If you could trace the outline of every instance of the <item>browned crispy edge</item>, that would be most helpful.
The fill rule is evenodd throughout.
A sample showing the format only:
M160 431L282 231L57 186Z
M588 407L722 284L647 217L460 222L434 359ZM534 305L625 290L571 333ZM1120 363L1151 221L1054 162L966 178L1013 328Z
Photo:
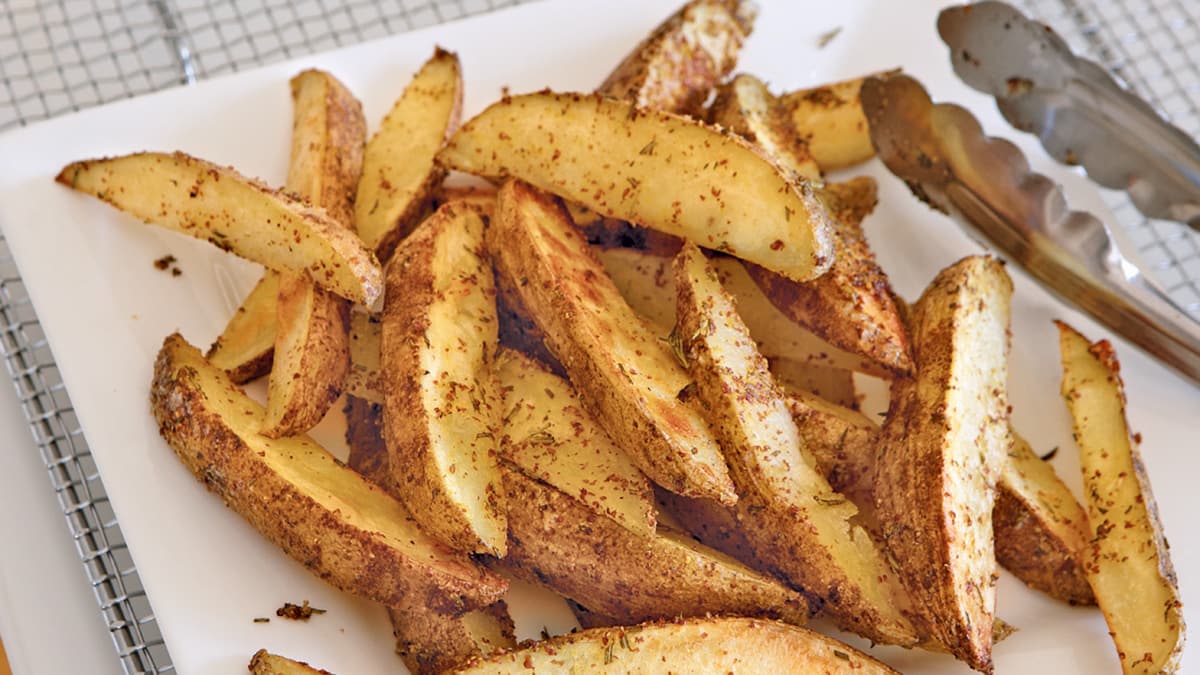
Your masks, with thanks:
M476 637L464 623L462 618L436 614L423 607L416 607L401 609L389 608L388 612L396 642L396 651L410 671L416 675L431 675L448 671L462 665L474 658L487 656L497 649L510 649L516 646L514 634L515 627L504 599L478 611L487 614L499 624L504 641L490 650L481 650L476 641Z
M311 666L306 662L298 661L269 652L265 649L260 649L253 655L247 669L255 675L298 675L302 673L312 675L334 675L328 671ZM284 660L287 666L285 670L276 669L270 662L272 658Z
M418 563L382 542L347 524L269 468L209 405L209 398L196 382L197 371L178 362L175 352L194 349L177 333L167 337L155 363L149 401L161 435L183 463L202 482L265 537L318 576L338 588L389 605L400 605L416 597L438 612L457 613L485 606L500 598L507 589L505 581L464 557L457 572L426 568L418 570ZM420 578L432 579L429 586L413 582Z

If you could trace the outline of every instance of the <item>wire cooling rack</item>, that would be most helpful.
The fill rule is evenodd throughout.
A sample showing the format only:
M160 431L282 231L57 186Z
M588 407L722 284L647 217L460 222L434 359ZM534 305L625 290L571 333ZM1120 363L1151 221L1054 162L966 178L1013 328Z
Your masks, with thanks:
M259 0L0 0L0 130L115 100L188 83L216 75L401 32L515 4L526 0L456 0L425 2L410 0ZM124 669L130 673L173 671L171 660L39 324L4 239L0 235L0 343L8 369ZM1200 137L1200 3L1175 0L1023 0L1026 11L1055 27L1077 51L1107 66L1188 133ZM1105 195L1153 275L1180 305L1200 318L1200 236L1175 223L1144 219L1121 193Z

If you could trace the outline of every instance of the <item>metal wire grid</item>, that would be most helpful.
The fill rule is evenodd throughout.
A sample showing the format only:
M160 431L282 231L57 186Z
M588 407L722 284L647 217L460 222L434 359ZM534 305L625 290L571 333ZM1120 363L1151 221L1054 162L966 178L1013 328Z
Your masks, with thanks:
M251 3L223 0L3 0L0 4L0 130L96 105L208 77L468 16L527 0L387 1L267 0ZM45 339L4 240L0 236L0 346L49 475L126 672L168 672L174 669ZM1189 7L1186 0L1024 0L1025 10L1056 27L1076 49L1113 70L1187 132L1200 136L1200 6ZM1176 300L1200 317L1200 237L1173 223L1144 220L1123 195L1108 195L1110 203L1157 276Z

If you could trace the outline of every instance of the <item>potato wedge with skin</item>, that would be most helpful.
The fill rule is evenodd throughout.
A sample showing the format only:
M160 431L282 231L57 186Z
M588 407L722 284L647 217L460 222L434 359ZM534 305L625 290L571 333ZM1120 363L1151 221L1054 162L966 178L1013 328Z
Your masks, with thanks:
M912 372L911 351L907 329L895 304L889 278L877 263L857 220L834 218L836 260L828 272L820 278L802 283L793 281L753 264L745 265L749 274L775 306L789 318L835 346L869 360L892 377ZM841 214L852 218L861 214L861 208L853 203L839 204Z
M702 123L670 113L638 110L629 104L596 96L542 92L503 99L463 125L438 156L446 167L486 177L514 177L581 204L605 216L637 223L754 262L798 281L818 277L832 265L833 248L830 217L806 180L794 181L743 140Z
M653 536L638 535L605 516L594 513L576 499L506 464L503 472L509 507L509 535L508 556L493 563L517 578L549 588L595 611L625 623L710 613L762 616L798 623L806 622L810 608L802 595L716 551L697 544L690 536L664 528Z
M749 275L742 262L734 258L718 256L710 259L727 291L736 298L739 313L749 327L761 353L771 361L784 358L809 371L817 382L827 380L843 390L852 386L842 371L862 372L882 377L888 372L869 359L838 349L797 324L780 311L763 293ZM653 249L595 247L594 251L626 302L665 338L675 324L675 292L673 275L670 269L671 259L679 251L678 246L669 249L656 242Z
M861 105L860 92L863 81L870 75L783 94L780 98L781 103L788 112L793 128L806 143L810 154L824 172L846 168L866 161L875 156L875 150L870 139L868 123Z
M306 663L297 661L281 656L273 654L264 649L261 649L253 655L248 667L250 672L254 675L333 675L328 671L313 667Z
M992 521L995 490L1011 441L1008 424L1007 375L1011 281L1000 262L990 257L972 255L939 272L912 310L912 330L916 375L893 381L891 404L883 431L876 476L876 515L888 550L918 609L921 629L974 669L990 673L996 575Z
M267 416L262 433L272 438L303 433L320 422L334 402L340 397L349 365L348 327L350 303L315 286L307 275L281 272L276 317L276 341L268 391ZM326 211L346 228L352 227L353 200L361 172L366 129L361 104L336 78L320 70L305 70L290 81L295 112L287 189Z
M349 340L350 369L347 375L345 393L382 405L384 386L380 364L382 327L381 316L363 311L351 312Z
M426 212L435 192L446 172L433 159L460 122L462 95L461 67L457 55L439 48L417 73L368 143L364 155L362 176L354 203L354 226L364 243L384 261L388 260L398 243L418 225Z
M593 673L626 672L646 675L680 673L779 673L796 672L830 674L895 674L890 667L838 641L810 630L777 622L731 617L694 619L647 624L639 626L590 629L536 643L522 649L503 653L475 662L457 671L462 674L552 672Z
M113 158L82 161L68 165L55 177L59 183L96 197L143 221L205 240L226 251L281 272L307 273L318 286L359 304L372 305L382 291L382 272L377 260L352 231L347 230L325 212L227 168L181 153L144 152Z
M737 500L718 446L702 416L678 397L691 379L662 343L625 302L584 240L555 199L519 181L508 181L499 192L496 216L488 230L489 243L498 276L514 289L544 335L545 344L563 366L585 406L635 464L654 482L680 494L709 497L729 504Z
M687 243L674 262L678 300L677 332L688 367L696 382L699 399L707 409L739 494L734 516L758 558L793 585L823 600L823 609L842 627L879 642L909 646L918 642L918 633L898 609L904 592L894 581L888 563L868 533L854 522L858 508L829 486L806 447L785 401L730 297L699 248Z
M1116 355L1108 340L1092 343L1076 330L1058 320L1063 373L1062 392L1073 419L1074 435L1079 447L1085 497L1092 531L1085 559L1087 577L1114 639L1123 673L1173 673L1179 670L1185 641L1185 624L1176 576L1150 483L1126 416L1124 388Z
M279 291L279 273L269 269L242 302L222 333L207 352L206 357L213 365L227 372L235 383L242 384L268 374L272 365L277 327L276 308Z
M486 655L500 648L514 647L513 625L505 601L499 600L490 606L456 615L440 613L421 603L419 599L388 608L398 653L412 673L436 673L458 666L475 656ZM347 463L355 471L377 485L385 484L389 479L387 450L382 435L382 406L352 395L347 397L345 411L347 427L346 437L350 452Z
M742 44L752 30L757 10L753 3L740 0L692 0L663 22L618 65L596 91L602 95L627 101L640 108L698 116L712 91L735 67Z
M501 348L495 364L496 375L503 394L503 436L500 454L526 473L581 501L593 511L611 518L635 533L650 536L655 533L656 521L651 484L588 413L570 384L530 358L510 349Z
M1091 534L1087 514L1074 495L1057 475L1051 465L1036 455L1025 440L1014 432L1014 441L998 483L993 518L996 558L998 563L1032 588L1074 605L1095 605L1095 598L1085 573L1085 554Z
M786 169L809 180L820 181L822 177L820 168L809 152L806 144L793 127L788 111L757 77L747 74L740 74L717 89L717 95L708 112L708 120L742 137L759 148Z
M271 440L259 434L263 410L177 333L166 339L155 364L150 400L162 436L193 474L264 535L291 556L337 588L391 606L416 598L438 611L459 612L491 604L506 591L507 583L464 556L457 555L424 534L401 504L345 466L306 436Z
M805 446L812 455L818 468L833 489L849 498L865 516L874 513L875 456L879 445L879 425L858 411L826 400L821 397L802 392L790 392L786 398L788 409L799 430Z
M496 460L500 422L497 389L492 364L497 344L497 320L492 266L485 251L483 221L475 211L452 203L443 206L398 247L387 267L385 304L382 316L381 359L385 406L384 427L392 476L391 487L434 536L459 551L504 555L505 513Z

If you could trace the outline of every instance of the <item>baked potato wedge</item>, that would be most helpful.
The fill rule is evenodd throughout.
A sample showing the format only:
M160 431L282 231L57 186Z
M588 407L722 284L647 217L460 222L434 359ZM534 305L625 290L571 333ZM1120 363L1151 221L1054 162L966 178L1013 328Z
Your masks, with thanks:
M429 217L397 249L387 266L385 302L381 322L381 366L384 385L384 435L389 452L392 488L433 536L461 552L503 554L505 543L505 511L496 454L499 443L500 419L493 361L497 345L497 322L493 268L484 247L484 222L474 210L450 202Z
M269 439L259 433L264 410L176 333L166 339L155 363L149 402L163 438L195 476L261 533L296 560L339 589L391 606L417 600L440 612L459 613L493 603L507 590L506 582L464 556L457 555L422 532L403 505L349 469L308 437Z
M504 485L508 492L509 516L508 556L494 563L516 578L548 588L592 610L626 624L660 618L728 614L776 618L799 624L808 620L809 605L801 594L721 553L698 544L686 534L666 528L651 536L634 533L610 518L595 513L573 497L528 476L508 463L504 465Z
M1073 420L1074 436L1079 447L1085 497L1092 537L1087 543L1084 567L1097 602L1106 618L1124 673L1171 673L1179 671L1185 640L1185 624L1178 583L1149 479L1137 446L1137 437L1130 432L1125 410L1126 401L1119 363L1112 346L1106 339L1093 343L1067 324L1057 321L1063 370L1062 391Z
M515 644L512 621L504 601L500 599L491 605L457 615L439 613L418 601L406 601L400 606L387 608L396 641L396 650L411 672L420 674L441 672L461 664L475 656L486 655L499 648L511 648ZM382 405L352 396L347 397L345 412L347 425L346 438L349 449L348 466L377 485L385 484L390 478L388 468L388 452L382 436Z
M206 357L213 365L227 372L233 382L243 384L269 373L272 365L277 328L276 308L279 291L279 273L269 269L242 302L222 332L207 352Z
M589 414L569 383L530 358L511 349L501 348L495 364L496 375L503 394L503 433L500 455L529 475L579 500L594 512L610 517L631 531L646 536L652 536L657 528L651 484Z
M892 377L909 374L912 369L909 340L905 325L895 304L888 276L877 263L857 220L850 221L834 218L836 260L828 272L820 278L805 282L796 282L753 264L745 266L749 275L781 312L789 318L835 346L869 360ZM861 212L855 203L843 203L837 209L851 218Z
M510 180L499 191L496 216L487 232L497 275L515 291L543 334L545 344L567 372L585 406L635 464L654 482L680 494L709 497L726 504L737 499L718 446L702 416L679 397L691 380L669 350L625 302L578 231L573 227L561 205L553 198L520 181Z
M875 156L875 150L870 139L868 124L861 104L860 93L863 81L873 75L869 75L784 94L779 99L787 111L794 130L806 143L810 154L824 172L846 168L866 161Z
M710 259L726 289L736 300L739 314L749 327L761 353L774 365L773 372L789 385L805 390L815 389L846 406L855 406L852 380L849 370L883 376L887 372L870 360L836 348L797 324L781 312L763 293L749 275L741 261L724 255ZM671 262L679 247L664 247L657 241L651 249L633 248L594 247L595 253L625 301L662 336L666 336L674 326L676 298Z
M361 177L354 202L354 226L363 242L383 260L389 259L398 243L418 225L429 209L435 191L445 176L445 170L434 161L435 156L460 122L462 95L461 67L457 55L437 47L433 55L422 67L396 102L366 146Z
M519 650L503 652L474 662L456 672L466 674L509 674L537 672L672 674L677 673L781 673L792 672L865 675L897 673L888 666L838 641L810 630L777 622L735 617L722 618L697 618L635 626L590 629L535 643Z
M351 313L350 321L349 344L350 366L347 376L345 389L346 393L376 403L382 404L384 387L380 365L382 328L380 316L366 311L356 311Z
M698 397L708 413L740 497L734 511L739 527L759 559L772 571L823 602L823 609L842 627L879 642L909 646L919 642L917 632L899 610L903 591L893 578L886 559L868 533L854 521L858 510L847 498L831 489L806 446L786 403L727 291L699 248L689 242L674 260L678 305L677 333L682 353L696 384Z
M227 168L181 153L142 152L120 157L75 162L64 167L56 178L59 183L96 197L141 220L210 242L222 249L280 272L306 273L319 286L353 302L371 306L382 292L382 272L377 260L352 231L346 229L324 211Z
M996 561L1032 588L1074 605L1095 605L1095 598L1085 573L1087 544L1092 535L1087 514L1074 495L1058 476L1051 465L1033 452L1027 441L1013 431L1013 444L999 479L993 517Z
M253 655L248 667L250 672L254 675L333 675L328 671L313 667L307 663L294 660L271 653L264 649L260 649Z
M318 287L304 274L281 272L276 310L276 341L268 388L267 414L262 433L273 438L306 432L321 420L341 394L349 365L348 327L350 303ZM307 69L290 80L294 108L292 146L287 189L322 209L349 230L352 225L353 201L361 172L366 129L361 104L337 79L323 71Z
M807 181L795 181L743 140L694 120L669 113L639 109L627 103L594 95L543 92L502 99L462 126L438 156L444 166L486 177L515 177L609 217L634 222L759 264L796 281L820 277L832 264L833 244L829 215Z
M1011 281L998 259L972 255L938 273L911 311L916 376L896 379L892 385L892 401L882 433L876 476L876 513L887 549L913 599L923 631L972 668L990 673L996 574L992 521L995 491L1011 441L1008 424L1007 375Z
M752 30L757 10L752 2L740 0L691 0L661 24L625 58L597 89L598 94L627 101L640 108L698 116L713 90L734 68L743 42Z
M795 130L787 110L759 78L749 74L740 74L718 88L716 97L707 113L708 120L740 136L756 146L788 171L812 181L820 181L822 177L820 168L809 152L806 143Z

